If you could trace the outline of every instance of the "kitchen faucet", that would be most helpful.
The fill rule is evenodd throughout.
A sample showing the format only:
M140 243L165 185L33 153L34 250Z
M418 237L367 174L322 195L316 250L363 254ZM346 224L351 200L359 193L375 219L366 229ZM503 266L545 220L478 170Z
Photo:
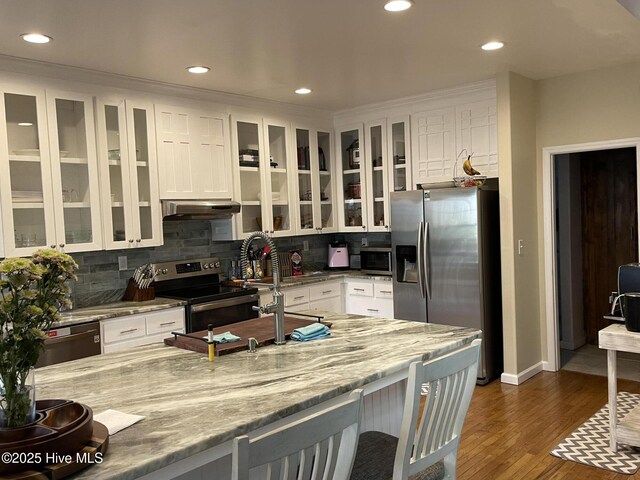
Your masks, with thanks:
M240 258L243 277L246 277L249 268L248 257L249 248L253 240L257 238L261 238L266 242L270 249L273 277L273 284L269 286L273 289L273 302L259 307L254 306L253 309L264 314L274 314L275 334L275 345L286 344L285 334L284 317L284 294L280 291L279 276L279 265L277 249L272 239L268 235L260 231L250 233L241 246L241 254Z

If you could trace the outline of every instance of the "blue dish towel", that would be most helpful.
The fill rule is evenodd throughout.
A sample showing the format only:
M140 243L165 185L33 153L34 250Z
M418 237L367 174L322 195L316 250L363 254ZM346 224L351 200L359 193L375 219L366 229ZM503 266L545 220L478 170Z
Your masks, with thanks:
M214 335L213 336L213 340L217 343L231 343L236 342L241 340L241 338L235 335L234 335L229 331L220 334ZM206 337L205 335L204 339L208 339L207 335Z
M325 325L318 322L301 328L294 329L290 337L292 340L304 342L307 341L324 338L330 336L329 328Z

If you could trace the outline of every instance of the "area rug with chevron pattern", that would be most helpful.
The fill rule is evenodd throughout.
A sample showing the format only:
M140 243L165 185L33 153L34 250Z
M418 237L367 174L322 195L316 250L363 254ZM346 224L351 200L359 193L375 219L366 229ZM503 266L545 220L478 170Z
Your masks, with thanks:
M609 448L609 412L608 405L605 405L555 448L551 454L562 459L576 462L624 474L634 474L640 466L640 449L620 444L616 453L611 452ZM618 419L624 418L635 406L640 405L640 394L634 394L626 392L619 392L617 404Z

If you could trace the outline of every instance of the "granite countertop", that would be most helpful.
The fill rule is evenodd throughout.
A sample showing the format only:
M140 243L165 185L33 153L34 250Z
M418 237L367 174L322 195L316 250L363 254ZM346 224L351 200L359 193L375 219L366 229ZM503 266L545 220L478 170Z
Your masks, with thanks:
M384 281L393 281L391 276L365 274L355 270L344 270L342 271L322 271L318 273L311 273L300 276L293 277L293 276L280 278L281 287L285 289L289 287L294 287L317 283L342 279L360 279ZM260 282L251 282L258 288L260 288Z
M325 318L333 323L331 338L305 343L289 342L285 345L260 347L255 355L242 352L220 357L211 364L205 355L158 344L36 369L37 398L67 398L86 404L97 414L109 408L146 416L144 420L110 438L109 450L102 465L95 465L74 477L84 479L132 479L155 471L167 465L228 441L238 435L246 433L383 377L406 369L412 361L436 357L470 342L481 334L478 330L433 324L339 314L330 314Z
M80 308L63 312L61 314L61 320L53 325L53 329L72 325L85 323L130 315L143 313L175 307L185 306L187 302L180 300L157 297L153 300L141 302L125 301L117 302L89 307Z

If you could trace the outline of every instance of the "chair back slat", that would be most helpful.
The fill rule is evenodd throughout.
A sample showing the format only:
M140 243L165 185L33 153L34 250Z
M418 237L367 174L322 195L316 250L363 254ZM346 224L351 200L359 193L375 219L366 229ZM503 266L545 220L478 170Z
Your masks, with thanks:
M415 362L411 365L408 379L404 413L394 466L394 480L405 480L410 476L423 470L444 457L456 449L475 384L481 340L474 340L471 345L431 361L423 362ZM421 411L421 397L425 397Z
M358 389L350 394L347 400L254 438L246 436L237 437L233 444L232 467L232 480L248 480L250 473L266 480L347 480L353 465L358 439L359 422L362 400L362 390Z

